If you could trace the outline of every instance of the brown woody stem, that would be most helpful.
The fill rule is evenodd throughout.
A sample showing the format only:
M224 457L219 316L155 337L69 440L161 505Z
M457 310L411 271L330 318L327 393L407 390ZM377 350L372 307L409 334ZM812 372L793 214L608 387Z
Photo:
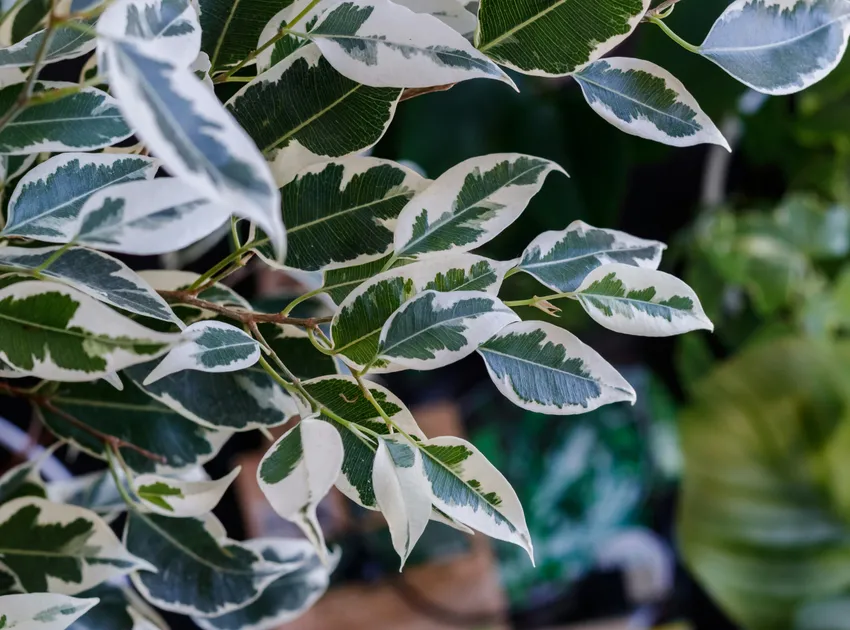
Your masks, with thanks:
M198 298L190 291L162 291L157 291L163 298L191 306L214 312L247 325L262 323L287 324L315 330L320 324L331 321L331 317L317 318L298 318L290 317L276 313L258 313L229 307Z

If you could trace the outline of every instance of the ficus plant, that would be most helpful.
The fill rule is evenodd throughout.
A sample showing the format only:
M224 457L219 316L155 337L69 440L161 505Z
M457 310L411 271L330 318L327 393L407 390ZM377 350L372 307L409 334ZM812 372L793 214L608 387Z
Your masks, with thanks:
M658 269L665 245L579 222L538 236L515 261L494 261L473 252L515 223L548 176L566 174L556 163L529 155L499 154L467 159L431 181L398 163L364 156L385 132L400 101L479 77L517 86L504 68L536 76L573 76L595 112L628 133L677 146L726 142L680 81L658 66L636 59L603 57L644 22L656 24L688 50L706 57L755 90L777 95L802 89L830 73L845 52L850 21L848 0L737 0L722 14L701 47L680 40L664 22L677 0L651 8L648 0L482 0L476 15L454 0L199 0L21 0L3 3L0 36L0 177L7 200L0 256L0 353L3 393L30 401L36 418L59 440L106 462L106 470L69 482L43 483L36 462L15 467L0 478L0 629L161 628L154 608L189 615L203 629L272 628L299 615L325 591L337 554L328 550L316 517L317 503L334 487L360 506L383 513L402 565L430 521L515 543L534 555L521 506L509 483L474 446L455 436L425 436L400 398L368 377L388 372L435 369L478 353L499 392L521 408L565 416L636 398L633 388L605 359L565 329L544 321L522 321L514 309L529 305L557 315L557 300L574 299L599 324L618 333L661 337L712 327L692 289ZM256 479L276 513L300 526L306 539L231 540L211 512L239 471L212 481L200 471L234 433L286 425L288 430L267 450ZM259 312L223 282L255 255L274 269L312 272L324 281L277 313ZM230 224L233 252L201 275L182 271L133 271L111 254L158 255L183 249ZM497 297L506 276L526 272L553 293L514 301ZM41 71L57 61L87 57L78 83L47 81ZM294 317L294 307L321 294L333 307L327 316ZM124 512L122 538L108 525Z

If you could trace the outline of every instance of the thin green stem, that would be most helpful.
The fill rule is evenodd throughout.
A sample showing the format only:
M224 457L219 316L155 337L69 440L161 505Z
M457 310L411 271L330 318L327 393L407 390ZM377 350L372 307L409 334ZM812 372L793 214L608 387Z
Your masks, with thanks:
M116 466L116 459L120 459L122 463L124 458L120 458L117 451L106 447L105 452L110 472L117 489L121 497L130 510L137 510L137 503L135 499L130 496L120 478L118 474L118 466Z
M293 309L300 304L324 292L324 287L318 288L293 299L281 312L282 315L287 315L292 312Z
M373 395L364 381L361 373L354 371L352 373L364 396L373 406L387 425L391 433L395 430L405 437L410 442L415 444L413 438L397 425L380 405Z
M519 266L511 268L507 271L505 275L505 279L506 279L520 272L521 270Z
M194 291L206 284L208 280L226 268L232 263L238 260L247 253L251 251L254 247L264 244L269 239L263 239L246 244L232 253L196 279L188 289L190 291Z
M72 247L73 243L66 243L52 254L41 264L33 270L33 275L40 277L41 273L48 268L65 253Z
M231 238L234 248L237 252L242 246L238 230L238 223L239 219L236 217L232 217L231 220L230 230Z
M508 301L504 302L505 305L512 308L515 307L534 306L538 303L545 301L552 301L557 299L574 298L576 293L570 292L568 293L561 293L540 297L535 297L524 300Z
M661 18L654 16L646 16L648 21L660 27L664 33L683 48L692 53L699 54L700 50L698 46L691 44L683 39L674 32L670 28Z
M399 257L394 253L383 267L379 273L382 273L391 269L394 264L399 260Z
M311 343L317 351L327 356L336 356L332 349L321 344L315 335L313 330L308 330L308 336Z
M0 28L5 23L7 19L15 15L18 9L29 0L16 0L16 1L9 9L9 10L0 15Z

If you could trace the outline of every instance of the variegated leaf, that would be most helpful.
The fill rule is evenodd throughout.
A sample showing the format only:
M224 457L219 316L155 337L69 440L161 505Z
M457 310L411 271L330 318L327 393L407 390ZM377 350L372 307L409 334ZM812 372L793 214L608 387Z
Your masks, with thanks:
M444 513L475 530L497 539L513 543L525 549L533 561L533 549L522 507L513 489L504 477L473 445L459 438L447 436L423 441L420 446L426 475L431 485L433 505Z
M477 350L484 359L491 378L501 393L518 406L536 412L551 415L569 415L589 412L605 404L624 401L634 403L636 396L635 391L617 371L595 351L563 328L544 322L529 321L510 324L483 344Z
M385 323L380 334L378 352L380 358L410 369L425 370L435 369L458 361L473 353L480 345L507 325L518 322L520 318L496 297L480 291L462 291L443 293L435 291L425 291L402 305Z
M228 614L213 618L198 618L192 619L203 630L270 630L293 621L309 609L326 592L330 579L330 574L335 566L338 554L331 558L330 566L323 564L310 543L304 540L292 539L255 539L245 544L268 561L287 564L296 563L297 567L292 572L284 574L267 587L259 599L247 606Z
M183 331L183 336L188 340L170 351L144 380L143 385L147 386L169 375L186 370L194 370L211 373L234 372L250 367L260 359L260 344L242 330L230 324L216 321L203 321L191 325Z
M836 67L844 55L850 33L850 4L843 0L734 0L717 20L700 48L699 53L714 62L739 81L760 92L776 95L798 92L821 80Z
M575 291L590 272L604 264L619 263L656 270L666 246L661 242L637 238L620 231L596 228L581 221L574 221L563 231L553 231L540 234L524 251L519 268L553 290L565 293Z
M314 546L321 557L326 557L327 552L323 533L316 517L316 507L333 485L340 473L344 455L343 445L339 433L326 423L312 417L304 419L296 426L284 434L265 454L258 468L257 475L258 484L275 512L283 518L295 523Z
M46 497L46 490L38 470L39 466L39 461L26 461L6 471L0 478L0 504L25 496Z
M34 593L32 594L17 594L0 596L0 628L7 628L11 630L65 630L76 620L100 602L97 598L84 599L49 593Z
M82 596L100 599L99 604L70 626L70 630L169 630L164 620L152 609L128 586L109 584L104 584L85 592Z
M485 291L492 294L497 293L507 270L514 263L500 263L470 254L460 254L441 257L408 265L379 274L352 291L341 304L331 323L331 335L336 353L355 369L361 369L370 364L372 372L393 371L401 366L392 367L385 361L377 359L380 334L387 319L409 299L421 291Z
M228 0L199 0L200 20L203 31L202 48L209 56L212 67L216 69L240 62L257 48L257 42L264 27L276 14L293 0L254 0L247 2Z
M148 571L153 568L146 562L126 550L105 522L92 512L75 506L56 504L37 497L22 497L0 506L0 563L14 574L22 588L29 593L48 592L75 595L112 578L140 570Z
M372 262L354 266L325 271L322 289L337 306L355 289L369 279L382 271L391 258L388 256Z
M139 276L153 287L156 291L187 291L200 276L193 272L178 270L146 270L139 272ZM197 297L202 300L229 307L246 310L251 310L251 304L232 289L220 283L216 283L199 293ZM185 324L191 324L204 319L213 319L219 315L215 312L181 304L176 300L172 300L172 307Z
M168 407L152 399L137 388L129 384L120 391L103 382L96 383L62 384L51 401L58 414L49 408L40 410L44 421L53 433L94 457L106 459L106 448L102 440L96 437L86 427L146 450L161 457L163 462L156 462L131 449L123 449L122 454L129 467L138 473L168 473L190 469L203 464L215 457L232 433L228 431L211 430L183 417ZM66 414L78 421L82 425L68 421Z
M327 376L302 383L310 396L325 408L356 425L343 426L324 416L319 417L328 422L341 436L344 453L340 474L336 481L336 487L351 500L368 509L378 509L373 482L373 465L377 444L356 426L361 426L381 435L389 435L389 428L369 400L364 397L358 384L351 376ZM394 423L409 435L424 441L425 436L404 404L389 390L375 383L367 383L371 394Z
M559 166L548 160L517 154L494 154L467 160L451 168L410 201L399 216L394 239L395 252L398 257L414 257L472 250L495 238L498 234L518 219L530 200L541 188L548 174L553 171L565 173Z
M295 376L301 379L308 379L338 374L337 363L335 359L317 350L310 340L307 332L302 328L290 325L280 325L267 323L257 325L267 345L280 357L286 362Z
M94 36L88 32L68 27L64 27L53 32L44 57L45 64L82 56L94 50L96 43ZM40 30L10 46L0 49L0 67L28 67L34 64L38 50L42 45L46 31ZM72 20L75 24L83 26L91 26L94 22L90 20Z
M512 80L488 58L479 52L460 34L433 16L414 12L389 0L344 0L332 6L321 16L309 34L333 67L347 77L363 84L378 87L422 88L453 83L475 78L497 79L515 87Z
M287 227L288 247L286 267L312 271L354 266L381 258L392 250L394 230L398 214L415 193L424 188L427 180L397 163L369 157L352 157L316 164L301 171L281 189L281 209L284 223ZM257 249L266 260L272 258L270 248L265 245Z
M0 290L0 358L13 367L39 377L61 381L88 381L137 363L142 363L163 354L180 339L179 335L153 331L116 312L75 289L50 282L25 280Z
M619 44L632 33L649 7L650 0L520 0L481 0L478 14L479 24L475 39L477 48L499 63L524 73L540 76L563 76L571 73L580 67L601 57Z
M101 471L50 482L47 485L47 499L54 503L68 504L87 509L95 513L108 523L112 523L118 515L126 511L127 506L120 494L111 471L107 469ZM123 475L118 473L123 481Z
M396 3L409 9L415 13L425 13L433 16L466 38L471 39L477 27L477 18L475 14L466 9L462 3L457 0L397 0Z
M335 71L314 44L302 48L251 81L227 102L227 108L253 139L261 151L274 158L275 179L281 186L305 166L328 159L354 155L371 147L382 137L393 116L401 89L369 87L348 79Z
M116 101L109 95L93 87L87 87L54 99L29 105L0 130L0 154L21 155L45 152L74 151L87 151L104 148L128 138L132 133L118 108ZM13 106L23 88L17 84L0 89L0 112L6 112ZM36 93L48 92L76 85L61 83L37 82L34 87Z
M715 144L731 150L723 135L680 81L663 68L647 61L618 57L609 57L589 64L573 75L580 86L586 100L600 116L620 130L633 135L673 146L683 147L704 144Z
M133 490L147 509L157 514L174 517L201 517L210 512L215 508L230 485L240 473L242 467L237 467L226 476L218 480L204 481L188 481L152 474L140 475L133 480Z
M425 474L422 454L417 446L400 437L388 436L379 439L372 472L372 481L378 506L388 523L394 548L400 557L402 568L418 540L423 533L430 519L432 509L430 484Z
M153 178L158 166L156 161L147 157L133 155L68 153L52 157L28 172L18 183L9 201L7 222L2 232L3 236L20 236L41 240L53 240L57 242L68 242L75 234L76 220L87 199L104 188L123 182Z
M131 552L146 560L157 569L157 573L134 573L131 578L134 585L150 603L164 610L201 617L213 617L229 613L248 605L259 598L265 588L291 569L290 565L266 561L244 544L235 542L227 538L222 525L211 515L202 518L174 518L132 510L128 516L123 540Z
M120 261L105 254L80 247L71 247L46 267L42 267L60 248L56 247L30 248L8 247L0 248L0 266L29 271L40 269L40 275L69 285L99 300L133 313L169 322L179 322L167 303L138 275Z
M662 272L615 263L599 267L588 275L575 293L578 300L591 317L600 325L620 333L651 337L671 336L701 329L713 330L713 325L704 312L698 298L692 289L676 277Z
M267 164L248 135L221 105L216 97L188 67L178 66L147 56L133 44L103 39L99 41L100 50L108 65L111 87L125 116L140 137L163 162L170 172L215 202L226 206L237 215L255 222L269 235L279 259L285 255L285 234L279 211L279 194ZM106 11L121 9L114 6Z
M296 0L272 16L260 34L256 49L263 49L256 57L257 71L261 73L283 60L298 49L310 43L309 39L287 33L281 37L281 29L286 28L294 19L305 11L298 24L293 27L301 31L308 32L314 27L319 15L328 7L321 3L311 6L311 0ZM273 45L267 45L272 38L277 38Z

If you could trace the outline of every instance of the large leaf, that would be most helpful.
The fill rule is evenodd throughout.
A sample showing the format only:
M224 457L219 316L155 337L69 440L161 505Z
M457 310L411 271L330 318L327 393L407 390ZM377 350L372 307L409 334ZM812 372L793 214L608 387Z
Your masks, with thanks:
M284 256L285 234L279 211L279 194L266 163L249 136L221 105L216 97L188 67L176 66L146 55L132 44L126 42L102 40L102 55L108 64L111 87L125 116L140 137L163 162L171 174L183 180L212 200L226 206L237 215L255 221L269 235L280 259ZM107 11L118 10L117 4Z
M72 151L88 151L106 147L126 139L132 133L119 110L115 99L96 88L86 87L76 92L28 106L0 130L0 154L21 155L45 152ZM20 84L0 88L0 112L7 112L15 103L22 89ZM34 87L36 94L67 87L74 84L37 82Z
M383 135L394 114L401 89L368 87L342 76L324 58L315 45L302 48L251 81L227 102L227 107L263 152L275 158L276 179L281 185L304 166L329 158L343 157L359 153L373 146Z
M329 491L340 474L344 455L342 440L336 430L326 423L314 418L306 418L282 436L265 454L257 470L258 485L277 514L293 522L300 528L322 557L327 554L324 536L316 516L316 509L319 502Z
M202 48L209 56L213 69L240 62L256 49L258 40L263 29L276 13L292 2L292 0L199 0L200 20L203 31Z
M114 311L75 289L50 282L25 280L0 290L0 358L13 367L40 377L62 381L87 381L157 357L181 339L178 335L153 331Z
M414 12L389 0L345 0L334 5L323 14L309 33L331 65L352 80L377 87L421 88L454 83L475 78L497 79L515 87L511 79L495 64L479 52L460 34L433 16Z
M52 157L28 172L18 183L9 201L7 223L2 231L2 235L27 237L39 240L59 239L59 242L66 242L74 236L75 221L87 199L93 194L111 185L133 180L152 179L158 167L157 161L147 157L130 155L68 153Z
M82 594L88 597L95 597L100 600L97 606L84 615L71 626L69 630L168 630L168 626L153 610L148 607L131 588L110 584L103 584Z
M34 497L23 497L0 506L0 561L17 579L22 588L28 592L53 592L71 595L80 593L106 580L140 570L150 571L150 565L126 550L105 522L92 512L78 507L56 504Z
M120 261L105 254L80 247L71 247L46 267L42 268L60 248L56 247L30 248L6 247L0 248L0 266L29 271L41 268L41 275L69 285L97 299L127 311L165 321L179 321L164 300L138 275Z
M210 514L206 519L190 518L176 518L130 511L125 528L124 540L128 550L146 560L157 569L157 573L135 573L132 577L133 583L147 600L163 610L202 617L214 617L244 607L259 598L264 589L290 568L286 565L265 561L243 544L228 540L220 523Z
M123 449L122 454L130 468L141 473L148 473L189 469L205 463L214 457L231 434L226 431L212 431L186 419L174 411L152 399L134 387L126 385L121 392L103 382L88 384L63 384L51 399L52 405L82 423L82 427L70 422L60 413L54 413L49 408L40 412L52 432L93 456L106 459L106 449L102 441L84 428L86 427L114 437L160 456L164 461L160 464L131 449Z
M581 221L574 221L563 231L554 231L543 233L528 245L523 254L519 268L553 290L565 293L575 291L590 272L604 264L619 263L652 269L657 269L666 245L657 241L640 239L620 231L596 228Z
M0 504L25 496L46 497L46 490L38 471L39 461L27 461L6 471L0 478Z
M39 593L0 596L0 628L7 628L17 630L64 630L80 617L97 604L99 600L95 598L87 599L74 598L58 594Z
M392 250L394 229L398 215L407 202L426 185L426 180L412 171L394 162L367 157L352 157L344 159L316 164L301 171L281 189L283 223L287 226L288 248L286 266L309 271L355 266L381 258ZM258 251L267 259L272 258L269 246L261 246Z
M624 401L635 403L636 392L619 373L595 351L563 328L544 322L527 321L509 325L483 344L478 351L484 359L491 378L501 392L510 400L519 406L532 411L553 415L567 415L585 413L606 404Z
M418 292L429 290L444 292L453 291L485 291L492 294L497 293L506 272L511 263L500 263L469 254L461 254L443 257L408 265L379 274L350 293L340 305L331 323L331 335L335 351L350 365L358 370L373 363L373 371L388 369L388 362L377 360L380 333L387 320L401 305Z
M728 143L719 130L680 81L664 69L650 62L634 59L611 57L591 63L573 75L581 88L586 100L597 113L614 126L627 133L673 146L692 146L700 144L716 144L730 150Z
M484 342L506 326L519 321L519 317L496 297L480 291L463 291L443 293L435 291L425 291L407 302L387 320L380 333L378 353L379 357L410 369L424 370L435 369L460 360L471 354Z
M377 444L364 433L353 427L342 426L329 418L320 416L338 431L342 440L344 455L340 474L336 481L337 488L351 500L368 509L378 509L373 482L373 465ZM348 421L382 435L389 434L389 428L371 403L363 396L359 386L352 377L330 376L303 382L304 386L310 395L324 407ZM368 387L373 396L393 422L409 435L425 440L425 436L404 404L389 390L375 383L368 383Z
M325 566L307 541L295 539L256 539L245 544L269 561L288 564L297 563L295 570L280 577L267 587L259 599L245 607L228 614L213 618L194 618L195 623L203 630L271 630L296 619L309 609L326 591L333 566Z
M190 481L152 474L146 474L136 477L133 482L133 490L148 510L161 515L176 517L201 517L210 512L215 508L230 485L239 474L241 467L237 467L226 476L218 480L200 481Z
M540 76L561 76L571 73L581 66L599 58L611 50L631 34L649 7L651 0L497 0L482 0L479 9L479 24L475 38L476 46L497 62L525 73Z
M776 95L798 92L822 79L836 67L844 55L850 33L850 4L842 0L735 0L727 8L714 25L699 50L701 54L714 62L739 81L760 92Z
M493 154L467 160L451 168L410 201L400 214L394 240L396 255L406 257L441 254L448 251L456 252L469 251L493 239L519 217L532 197L540 190L548 174L553 170L564 172L559 166L548 160L517 154Z
M575 293L578 300L591 317L603 326L620 333L651 337L664 337L702 329L713 330L713 325L704 312L698 298L692 289L676 277L659 271L615 263L600 267L588 274Z
M92 34L82 30L66 27L54 31L44 56L44 63L50 63L62 60L75 58L86 54L95 49L96 41ZM8 47L0 48L0 67L23 67L32 66L46 34L46 30L41 30ZM73 20L73 24L91 26L91 21Z

